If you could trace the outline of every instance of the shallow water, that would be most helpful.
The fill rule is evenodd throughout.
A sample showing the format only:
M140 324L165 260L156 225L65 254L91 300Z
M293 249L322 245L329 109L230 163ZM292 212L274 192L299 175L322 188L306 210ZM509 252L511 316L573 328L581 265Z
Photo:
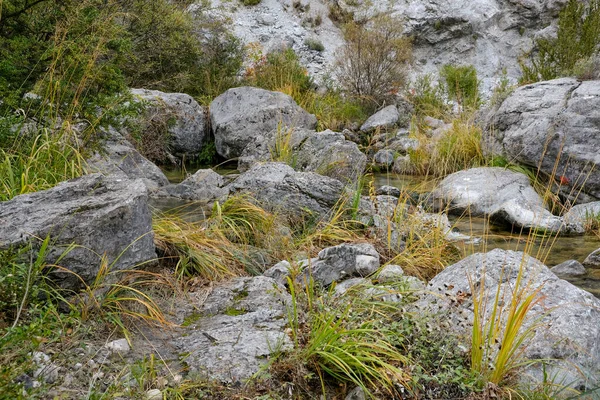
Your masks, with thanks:
M478 252L486 252L496 248L519 251L524 251L543 262L546 266L551 267L572 259L582 262L589 254L600 247L600 238L594 235L576 236L562 236L546 238L532 238L528 241L527 232L520 235L506 230L501 227L489 224L485 218L471 217L459 217L448 216L454 228L467 235L483 239L478 245L466 244L460 245L466 256ZM417 192L427 192L432 190L435 185L435 181L425 181L420 177L382 173L374 175L373 180L376 187L386 185ZM600 269L588 269L587 274L580 277L567 279L572 283L600 298Z

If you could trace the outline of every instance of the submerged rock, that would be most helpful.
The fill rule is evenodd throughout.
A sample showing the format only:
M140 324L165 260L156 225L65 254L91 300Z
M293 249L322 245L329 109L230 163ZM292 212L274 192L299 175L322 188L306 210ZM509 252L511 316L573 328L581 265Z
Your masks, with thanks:
M583 261L583 265L588 268L600 268L600 249L597 249L586 257L587 258Z
M50 235L50 245L44 261L49 264L55 263L75 273L86 283L92 283L102 266L103 254L113 270L130 269L156 258L153 239L151 214L147 204L147 191L142 181L123 179L113 176L105 177L98 173L63 182L48 190L19 196L0 204L0 249L25 245L32 240L36 252L44 238ZM80 280L72 274L57 271L55 278L58 284L65 288L75 289L81 286ZM77 246L69 251L65 251L72 243Z
M241 384L258 372L268 361L270 355L291 349L292 343L285 330L288 323L287 314L291 298L284 287L271 278L260 276L250 278L237 278L214 288L203 303L197 305L199 312L188 316L188 322L181 335L172 341L180 352L186 354L185 360L191 372L206 378L233 384Z
M240 156L248 143L255 138L277 129L279 126L312 129L316 127L317 121L315 116L308 113L300 107L296 103L291 97L280 92L274 92L252 87L239 87L228 90L213 100L210 106L211 125L214 134L217 153L223 157L229 159Z
M528 314L524 326L538 325L531 340L524 344L524 355L527 360L537 361L518 375L523 382L543 382L545 376L550 376L557 382L576 388L591 388L597 386L600 375L600 301L591 294L574 286L565 280L560 279L539 261L520 252L496 249L487 253L477 253L447 268L429 282L429 293L418 304L438 316L440 321L449 319L451 328L466 335L466 340L469 344L473 317L472 296L479 295L482 278L484 285L482 304L487 304L487 315L490 315L496 292L500 289L500 301L509 307L518 275L521 270L521 287L530 293L539 288L538 302ZM476 291L472 293L472 283Z

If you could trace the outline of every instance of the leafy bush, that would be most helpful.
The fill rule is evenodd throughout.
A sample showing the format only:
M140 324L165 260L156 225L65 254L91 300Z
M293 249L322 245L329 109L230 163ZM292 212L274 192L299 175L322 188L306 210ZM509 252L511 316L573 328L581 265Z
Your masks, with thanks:
M241 0L243 5L248 6L253 6L258 4L262 1L260 0Z
M338 81L344 91L352 96L359 98L364 102L374 104L378 106L390 100L405 85L407 66L411 58L411 47L410 40L403 35L403 27L399 21L388 16L379 16L364 24L350 23L346 26L345 33L346 43L342 48L336 62L336 73Z
M325 48L322 42L316 39L306 39L305 41L305 45L311 50L321 52L325 50Z
M414 84L408 92L408 98L415 108L415 114L420 117L425 116L430 116L436 118L443 118L449 113L450 109L447 100L446 88L438 82L434 83L433 77L429 74L425 74L418 77Z
M469 107L477 107L479 100L479 84L476 70L472 65L468 66L457 66L448 64L443 66L441 72L441 76L445 81L448 95L462 105Z
M535 40L535 47L537 52L520 61L522 72L521 83L530 83L542 80L548 80L563 76L568 76L574 73L573 69L580 60L589 58L596 52L600 43L600 0L592 0L588 3L575 0L570 0L559 15L557 38L540 38Z

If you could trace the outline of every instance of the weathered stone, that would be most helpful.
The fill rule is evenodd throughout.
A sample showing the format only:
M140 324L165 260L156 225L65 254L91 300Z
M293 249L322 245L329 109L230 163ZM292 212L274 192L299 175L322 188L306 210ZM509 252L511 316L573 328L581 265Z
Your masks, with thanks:
M587 226L596 221L600 221L600 201L590 203L575 205L563 216L565 223L572 227L572 231L575 233L584 233Z
M127 339L118 339L110 342L106 343L104 347L110 351L112 353L123 355L129 352L131 349Z
M397 265L390 264L383 267L377 275L378 282L384 283L397 281L402 279L405 277L404 272L401 266Z
M295 128L283 132L275 130L256 137L248 143L244 149L238 162L238 169L243 172L250 168L254 163L269 161L278 156L278 143L285 143L291 151L291 160L285 160L298 171L307 172L314 172L337 179L343 182L354 182L363 174L366 163L366 157L359 149L356 143L346 140L343 134L330 131L316 132L306 129L299 129Z
M583 261L583 265L588 268L600 268L600 249L598 249L593 252L587 256L585 260Z
M130 93L149 104L143 115L144 123L164 125L170 136L169 147L177 156L195 157L200 153L208 138L208 123L205 109L198 104L191 96L181 93L166 93L156 90L132 89Z
M364 132L368 132L376 130L384 130L393 128L397 125L400 115L396 106L394 105L389 105L368 118L365 122L359 129Z
M180 336L172 341L180 352L187 354L186 363L192 372L204 377L228 383L241 384L263 368L272 354L291 349L292 345L291 340L284 331L287 324L287 313L291 298L284 288L273 279L262 276L250 278L237 278L215 288L202 304L198 304L200 315L192 315L194 322L185 328Z
M373 162L376 164L387 167L391 167L394 163L394 152L391 150L385 150L385 149L377 152L373 158Z
M340 283L335 285L334 291L336 295L340 296L345 294L351 289L360 286L371 284L370 280L366 278L362 278L354 278L348 279Z
M201 169L177 185L170 185L165 187L154 195L157 197L173 197L185 200L190 200L208 203L216 201L224 202L230 192L226 186L226 182L223 177L211 169Z
M575 260L568 260L564 262L555 266L550 269L553 273L560 277L568 277L585 275L586 271L585 267L579 262Z
M219 155L228 159L240 156L245 147L253 138L263 135L278 128L277 126L313 129L316 127L316 118L299 107L291 97L279 92L273 92L262 89L250 87L239 87L230 89L215 99L210 106L211 124L215 138L216 149Z
M536 290L541 290L536 297L540 301L535 304L523 323L525 328L539 323L539 329L535 329L533 337L523 346L525 359L539 361L518 374L521 381L543 382L545 376L552 376L555 382L578 388L597 386L600 373L600 300L588 293L559 278L539 261L520 252L496 249L486 253L477 253L447 268L430 281L430 293L419 304L439 316L438 320L449 318L452 329L465 335L465 342L470 343L473 310L471 301L455 301L462 295L472 293L472 283L478 295L482 279L484 287L481 303L486 305L486 316L490 314L498 289L502 303L510 305L519 273L521 277L520 287L531 293ZM466 319L467 324L460 323Z
M569 77L520 87L504 101L499 109L490 119L489 125L491 148L499 151L512 161L538 168L543 172L556 178L564 189L565 194L578 193L580 189L585 193L600 199L600 154L597 150L600 146L600 81L590 81L580 82Z
M562 218L553 215L544 208L543 199L535 192L526 175L500 168L481 167L457 172L446 177L431 194L437 209L447 209L451 213L462 214L466 212L476 216L489 216L514 226L532 229L541 229L552 232L558 232L564 229Z
M270 278L274 279L278 283L283 286L287 286L287 280L291 275L291 264L287 261L283 260L278 263L264 272L263 275Z
M387 185L383 185L383 186L377 188L376 191L376 195L383 195L390 196L398 198L401 194L401 193L400 189L396 188L397 187Z
M45 260L48 264L57 263L78 275L86 282L91 284L101 267L103 254L113 270L129 269L156 258L153 240L151 215L147 203L147 190L141 180L132 180L120 179L113 176L105 177L100 174L93 174L61 183L49 190L19 196L0 204L0 248L4 249L14 246L22 246L33 240L35 250L40 248L40 240L50 236L50 244ZM73 274L56 272L56 280L62 287L77 288L82 284ZM75 248L65 251L70 244L76 244Z
M314 173L308 172L296 172L288 165L281 163L266 163L264 164L257 164L248 171L242 174L227 187L231 193L249 193L267 208L273 210L296 217L310 212L318 216L325 215L338 201L344 193L344 185L337 180Z
M305 274L310 274L315 281L321 285L327 286L334 282L339 282L351 277L361 276L363 277L368 276L376 272L379 267L379 255L373 246L367 243L353 244L344 244L323 249L318 255L318 260L310 265Z
M101 173L105 175L116 175L123 178L134 179L142 179L149 191L153 192L170 183L160 168L145 158L134 148L132 144L125 139L113 128L109 128L108 131L100 132L99 136L103 137L103 149L101 153L97 153L91 158L87 160L86 170L91 173Z

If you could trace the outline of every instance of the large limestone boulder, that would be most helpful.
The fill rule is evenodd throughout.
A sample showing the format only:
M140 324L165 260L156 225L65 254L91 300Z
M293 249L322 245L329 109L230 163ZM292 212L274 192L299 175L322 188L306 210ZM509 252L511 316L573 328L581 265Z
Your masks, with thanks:
M289 216L296 217L309 213L315 216L324 216L332 209L344 193L344 185L338 180L310 172L298 172L286 164L282 163L265 163L256 165L246 172L242 174L227 187L231 193L248 193L261 203L264 207Z
M182 334L172 341L179 351L187 355L185 360L191 372L206 378L233 384L242 384L267 364L269 358L272 354L291 349L292 343L285 331L288 322L287 315L291 299L284 287L271 278L260 276L250 278L237 278L214 288L203 303L195 305L198 309L186 317Z
M397 124L400 117L400 113L395 105L389 105L371 116L366 120L360 128L360 130L364 132L368 132L376 130L384 130L394 128Z
M153 195L153 197L168 197L204 203L210 203L216 201L224 202L229 194L226 180L220 175L211 169L201 169L178 184L170 185L165 187L161 190Z
M580 82L569 77L520 87L504 101L499 109L490 119L488 126L493 149L502 153L512 161L538 168L545 173L555 177L561 184L566 194L572 193L577 194L580 190L596 198L600 197L600 81L588 81Z
M150 192L154 192L164 186L170 183L160 168L141 155L133 146L133 145L119 134L113 127L100 134L103 135L103 149L87 160L86 170L90 173L101 173L105 175L117 175L124 179L141 179Z
M446 177L432 193L432 197L438 210L448 208L448 212L456 214L470 213L475 216L488 216L514 226L530 229L541 229L552 232L557 232L564 230L562 218L555 216L545 209L543 201L530 184L528 177L523 174L496 167L482 167L456 172Z
M253 138L261 136L278 128L277 126L314 129L317 122L316 117L300 108L291 97L279 92L274 92L252 87L240 87L231 89L214 99L210 106L211 125L214 134L217 153L223 157L230 159L240 156L245 147Z
M524 344L524 358L539 362L532 365L519 374L520 380L527 382L542 382L545 375L553 378L556 383L571 386L579 389L597 387L600 374L600 301L591 294L559 278L539 261L520 252L496 249L487 253L477 253L447 268L429 282L429 292L418 305L437 315L440 322L447 321L445 326L465 336L465 344L469 346L473 316L473 303L468 297L478 295L484 277L483 303L489 316L499 287L500 300L506 307L510 304L520 269L522 276L521 288L527 287L531 291L541 288L539 295L540 302L535 305L526 318L524 327L539 324L532 338ZM469 280L474 284L477 292L473 294Z
M343 134L328 130L320 132L297 128L284 131L274 130L253 139L243 150L238 162L238 169L244 172L257 162L269 161L273 158L278 156L278 146L284 143L288 146L291 152L288 162L295 170L307 172L314 172L337 179L345 183L356 182L363 173L366 165L366 156L361 152L356 143L346 140Z
M157 129L166 128L170 136L169 145L170 151L180 157L192 158L198 156L202 149L208 136L208 122L205 108L201 106L191 96L181 93L165 93L157 90L133 89L130 91L135 97L149 103L143 115L143 125L157 125Z
M156 258L152 229L151 214L147 204L147 191L141 179L132 180L111 176L106 177L100 174L92 174L62 183L49 190L18 196L9 201L0 203L0 250L15 246L23 246L32 241L35 249L39 248L40 240L50 236L50 247L45 261L50 264L55 263L60 259L59 265L79 275L85 282L90 283L94 280L101 266L101 258L104 254L113 270L129 269ZM62 273L57 276L57 281L62 287L73 288L80 286L80 282L73 274ZM70 252L64 250L71 244L77 245Z

